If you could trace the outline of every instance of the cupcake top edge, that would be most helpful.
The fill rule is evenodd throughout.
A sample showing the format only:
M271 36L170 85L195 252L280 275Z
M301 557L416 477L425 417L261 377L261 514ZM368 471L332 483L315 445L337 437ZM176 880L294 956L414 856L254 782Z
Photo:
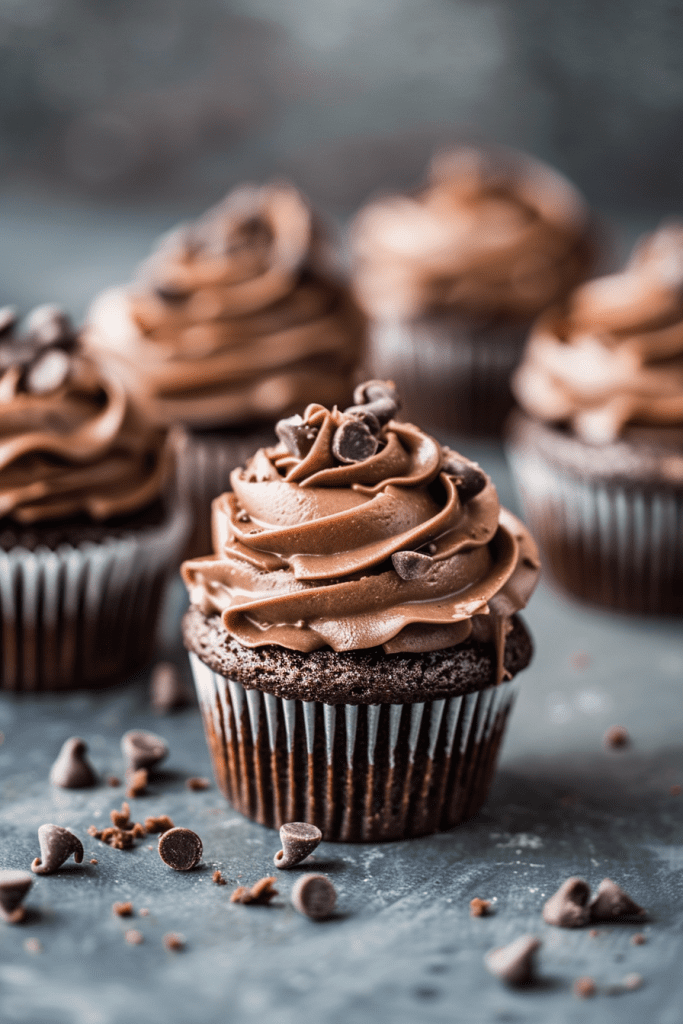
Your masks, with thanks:
M352 374L363 353L366 321L339 275L322 222L299 191L290 184L278 182L263 186L245 185L234 189L226 198L194 222L184 224L164 236L128 287L109 289L96 297L86 317L85 342L114 364L133 394L139 394L156 419L163 423L182 422L192 427L207 428L275 421L320 394L325 402L346 402L350 396Z
M534 325L523 359L513 378L513 391L523 410L544 423L567 425L580 439L593 444L610 444L633 428L683 428L683 223L668 222L638 242L622 271L591 280L575 289L564 304L546 312Z
M568 180L548 166L524 154L463 147L434 155L424 187L411 195L392 196L369 203L356 218L351 230L355 266L354 286L360 302L368 314L378 320L406 320L450 311L479 319L509 318L527 321L564 296L590 273L597 255L596 227L584 200Z
M143 510L163 494L172 473L175 436L147 421L120 384L84 350L68 316L58 306L46 305L33 309L20 330L14 309L7 307L0 311L0 516L21 525L68 519L84 515L96 523Z
M495 486L477 464L444 447L413 424L397 421L399 400L392 382L370 381L356 388L353 405L343 411L317 404L277 424L278 444L258 451L247 464L231 474L231 491L213 502L214 554L185 562L181 570L192 603L208 615L219 614L227 631L244 647L275 645L306 653L326 646L336 651L383 647L386 653L439 650L462 642L470 637L496 643L499 681L503 678L503 651L512 616L525 606L538 580L538 552L526 528L499 504Z

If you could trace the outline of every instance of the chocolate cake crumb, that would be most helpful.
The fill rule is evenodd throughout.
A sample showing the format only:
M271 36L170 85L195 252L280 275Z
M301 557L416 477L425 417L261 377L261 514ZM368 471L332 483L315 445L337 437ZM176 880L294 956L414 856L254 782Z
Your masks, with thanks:
M133 824L131 831L135 839L136 838L144 838L146 834L146 831L142 824L138 822Z
M623 988L629 991L633 991L641 987L643 983L643 978L639 973L633 972L626 975L622 980L622 984Z
M207 789L210 787L210 783L209 779L201 777L192 777L187 779L185 784L187 789L191 791L202 791Z
M227 882L223 876L220 870L216 869L213 873L212 880L216 885L223 886L227 885Z
M574 982L573 989L574 995L580 998L589 998L594 997L597 991L597 987L594 981L591 977L585 976L579 978Z
M124 800L120 811L115 809L110 812L110 818L114 826L125 830L128 827L130 819L130 808L128 803Z
M134 846L135 837L132 831L114 826L108 827L100 831L94 825L90 825L87 830L89 835L98 840L115 849L125 850L130 849Z
M161 858L168 866L177 871L187 871L193 869L201 859L203 851L203 846L200 837L190 829L179 827L175 827L161 834L158 845L158 851Z
M647 940L646 936L642 933L635 933L631 939L631 944L636 945L641 945L646 944Z
M599 937L602 933L600 930L593 928L594 929L590 929L589 934L588 932L590 938L595 938Z
M91 858L89 862L90 862L90 864L96 865L98 864L98 860L95 858Z
M147 833L152 834L161 834L175 827L171 818L167 815L145 817L144 827Z
M40 954L43 950L42 944L39 939L35 937L31 937L26 939L23 944L25 950L30 953L35 954Z
M470 909L470 916L474 918L478 917L489 916L491 912L491 901L476 897L471 900L469 905Z
M163 941L166 948L171 951L180 951L184 949L185 945L185 941L184 937L177 933L168 933L163 936Z
M129 917L133 915L133 904L130 900L126 902L115 902L112 906L112 913L121 917Z
M108 777L106 781L108 786L113 787L117 787L121 785L121 780L117 777L112 775Z
M144 936L139 930L135 929L130 929L125 932L125 941L130 944L135 945L140 944L144 942Z
M679 784L675 784L670 787L669 794L672 796L679 796L683 791L683 787Z
M141 908L139 912L139 916L146 917L147 915L148 917L150 912L148 908Z
M609 728L605 733L603 737L603 742L604 746L610 749L619 749L624 748L630 745L631 739L629 732L624 726L616 725Z
M130 798L135 798L144 795L148 784L148 771L144 768L139 768L132 773L128 781L126 796Z
M243 886L238 887L231 895L230 901L234 903L267 905L279 893L273 886L276 877L271 877L265 877L256 882L250 889Z

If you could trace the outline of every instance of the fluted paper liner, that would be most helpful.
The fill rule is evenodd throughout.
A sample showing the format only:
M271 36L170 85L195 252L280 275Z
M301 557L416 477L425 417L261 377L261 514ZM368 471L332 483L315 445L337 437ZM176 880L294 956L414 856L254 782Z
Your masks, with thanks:
M538 453L511 449L509 458L525 512L526 522L542 550L544 566L561 586L582 600L629 612L656 614L683 614L683 490L639 483L635 478L626 482L587 479L552 466Z
M18 546L0 553L1 687L13 691L51 691L93 687L122 680L152 656L158 613L167 577L177 566L187 533L188 513L179 505L162 524L123 536L72 546L66 543L53 550L43 545L31 550Z
M216 674L193 653L189 653L217 783L233 806L251 819L273 828L296 819L318 825L327 841L377 841L401 839L447 829L477 812L487 796L504 730L518 688L515 680L466 695L413 704L335 705L279 698Z

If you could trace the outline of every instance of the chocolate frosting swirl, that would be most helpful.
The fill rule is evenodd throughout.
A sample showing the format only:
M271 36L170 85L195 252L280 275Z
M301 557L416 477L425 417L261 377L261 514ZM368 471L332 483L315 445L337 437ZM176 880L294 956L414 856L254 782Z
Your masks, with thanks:
M343 402L349 397L351 374L360 357L365 336L365 319L334 273L319 222L301 195L290 184L240 187L196 223L179 228L166 237L141 270L138 280L127 289L111 289L96 299L88 314L87 343L115 362L130 389L160 423L182 422L195 427L227 426L260 421L272 421L319 395L325 403Z
M520 405L531 415L546 422L568 424L581 439L602 445L616 440L627 428L648 427L683 428L683 224L669 223L639 242L625 268L619 273L591 280L575 290L565 305L551 310L538 321L531 335L523 362L513 379L513 388Z
M3 330L0 323L0 515L23 525L85 514L96 522L139 511L159 497L171 470L172 450L168 432L146 422L127 396L121 384L110 378L78 345L66 316L52 307L42 307L30 316L25 336L16 336L13 322Z
M232 472L232 491L213 501L214 555L184 563L181 571L193 602L207 614L220 613L227 631L248 648L274 644L301 652L328 646L338 651L382 646L387 653L436 650L462 642L470 635L496 641L502 679L502 651L511 616L525 605L536 584L539 568L537 550L525 527L499 505L495 487L479 467L446 448L411 424L390 421L375 427L379 446L374 455L344 464L334 455L335 441L350 421L358 422L358 408L345 412L309 404L299 427L313 439L306 454L295 454L286 443L258 451L245 468Z
M495 155L465 147L434 158L425 187L413 195L394 196L372 203L359 215L352 230L356 261L355 290L364 309L378 320L412 319L432 313L452 312L480 318L510 317L522 319L532 317L560 298L589 273L594 251L587 207L578 193L562 175L522 154Z

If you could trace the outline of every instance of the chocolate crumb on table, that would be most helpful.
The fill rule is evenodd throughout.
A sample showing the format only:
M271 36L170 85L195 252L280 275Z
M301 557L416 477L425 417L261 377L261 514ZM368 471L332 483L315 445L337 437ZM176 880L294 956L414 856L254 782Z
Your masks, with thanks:
M476 897L471 900L469 905L470 909L470 916L475 918L478 917L489 916L491 912L491 901Z
M125 932L125 941L130 944L135 945L140 944L144 942L144 936L139 930L135 929L130 929Z
M208 789L210 786L210 780L203 777L192 777L187 779L185 784L187 789L191 791L202 791Z
M639 973L633 972L626 975L622 980L622 984L623 988L629 991L633 991L639 988L643 985L643 978Z
M145 917L149 916L150 912L148 908L144 907L145 908L141 908L139 912L139 916Z
M134 911L133 908L133 904L130 900L125 902L115 902L112 906L112 911L114 915L121 917L128 917L133 916Z
M110 812L110 818L114 826L123 829L127 828L130 820L130 805L124 800L120 811L115 809Z
M580 998L589 998L594 997L597 991L597 987L594 981L591 977L585 976L579 978L574 982L573 989L574 995Z
M227 882L223 876L220 870L216 869L213 873L212 878L212 882L219 886L223 886L227 885Z
M108 827L102 830L98 830L95 825L90 825L87 830L88 834L94 838L110 846L115 849L124 850L132 849L136 838L132 830L122 829L115 826Z
M185 941L184 937L177 933L166 933L163 938L164 946L171 951L182 951L185 947Z
M126 796L130 798L135 798L144 795L148 784L148 771L144 768L139 768L132 773L128 780Z
M631 944L636 945L641 945L646 944L647 940L646 936L642 933L635 933L631 939Z
M89 864L97 865L98 863L98 862L97 858L91 858L89 862L91 863Z
M34 954L38 954L42 952L43 948L42 944L38 938L32 937L26 939L23 944L25 950L30 953Z
M669 792L670 796L679 796L683 791L683 787L679 784L675 784L670 787Z
M150 816L145 818L144 827L147 833L152 834L161 834L175 827L171 818L167 815L159 815L157 816Z
M121 780L117 777L112 775L108 777L106 781L108 786L113 787L117 787L121 785Z
M613 749L621 749L630 745L631 739L629 732L623 725L614 725L607 730L603 737L603 743L606 748Z
M599 937L602 933L600 930L593 928L594 929L590 929L589 934L588 932L590 938L595 938Z
M265 877L256 882L251 888L241 886L234 890L230 898L230 902L248 905L253 904L268 905L273 898L278 895L278 891L272 886L275 881L275 876L270 877Z

